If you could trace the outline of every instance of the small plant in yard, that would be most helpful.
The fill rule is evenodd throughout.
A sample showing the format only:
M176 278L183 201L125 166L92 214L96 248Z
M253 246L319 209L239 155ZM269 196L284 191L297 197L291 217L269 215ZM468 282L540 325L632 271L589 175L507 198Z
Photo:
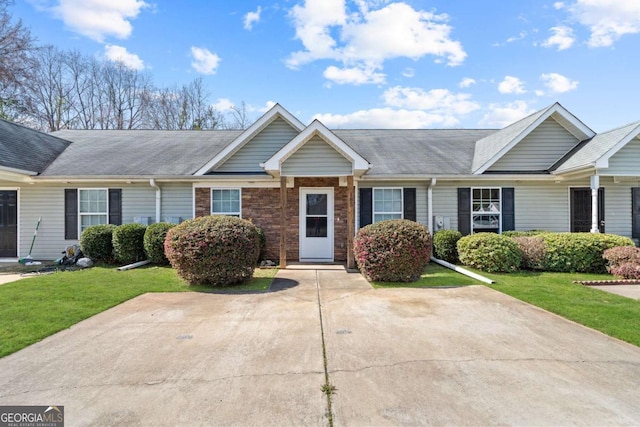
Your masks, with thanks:
M640 248L628 246L624 246L622 247L615 247L604 251L603 258L607 263L607 271L614 275L627 279L640 279Z
M257 229L251 222L239 218L227 216L205 216L186 221L174 227L168 231L165 241L165 253L171 265L183 279L192 285L227 286L239 283L250 278L257 263L260 250L260 243Z
M458 262L458 258L457 243L460 238L462 238L462 234L456 230L442 230L435 233L433 237L433 248L434 246L435 257L454 264Z
M546 251L544 240L538 236L518 236L513 238L514 242L516 243L521 253L522 259L521 268L528 270L544 270L544 259Z
M429 261L431 253L431 239L427 228L417 222L406 220L387 220L365 226L359 230L354 240L354 254L361 272L371 281L394 282L410 282L418 280Z
M144 250L148 258L152 263L160 265L168 265L169 262L164 253L164 242L168 231L176 225L176 224L164 222L152 224L146 228L143 241L144 245Z
M585 233L551 233L541 235L545 242L546 250L544 266L546 271L600 273L606 272L606 262L603 256L605 250L618 246L634 246L633 241L629 238L611 234Z
M113 230L113 246L115 259L120 263L127 264L138 262L146 259L146 255L144 249L144 238L146 226L136 223L131 223L118 226Z
M457 245L460 261L464 265L482 270L488 272L510 272L517 271L522 261L522 256L517 244L510 238L502 235L491 233L477 233L462 238L458 241Z
M105 225L96 225L87 227L81 234L80 241L81 249L84 255L90 258L95 262L113 263L114 259L114 252L112 240L113 235L113 231L116 227L115 225L107 224Z

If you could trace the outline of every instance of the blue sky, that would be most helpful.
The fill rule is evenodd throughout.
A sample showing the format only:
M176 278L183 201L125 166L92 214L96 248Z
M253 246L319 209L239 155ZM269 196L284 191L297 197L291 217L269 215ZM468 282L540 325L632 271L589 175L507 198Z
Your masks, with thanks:
M150 72L157 86L181 85L202 76L214 103L221 111L245 101L254 119L277 101L307 124L315 117L331 128L490 128L503 126L557 101L596 131L604 131L640 119L640 0L574 0L560 1L528 0L457 0L284 0L279 2L215 0L19 0L12 8L13 16L23 20L40 43L122 61L129 66Z

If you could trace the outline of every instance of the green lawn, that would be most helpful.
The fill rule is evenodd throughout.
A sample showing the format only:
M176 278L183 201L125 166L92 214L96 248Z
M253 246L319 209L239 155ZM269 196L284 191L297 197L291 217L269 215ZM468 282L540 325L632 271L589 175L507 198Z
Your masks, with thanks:
M254 278L245 284L229 288L214 288L198 286L188 286L178 277L173 269L166 267L149 267L120 272L112 268L96 267L91 269L71 272L62 272L25 279L0 286L0 357L7 355L105 310L137 296L149 292L180 292L189 291L212 292L259 292L267 290L277 271L276 269L255 269Z
M482 284L476 280L439 265L433 262L430 262L419 280L415 282L408 283L402 282L371 282L372 286L376 288L403 287L419 288L430 287L445 287L462 286Z
M496 281L494 285L487 285L496 290L574 321L630 343L640 346L640 301L616 295L600 290L573 283L577 280L605 280L612 279L612 275L604 274L534 272L523 272L508 274L490 274L478 270L468 269ZM375 287L418 287L461 286L481 283L434 263L429 263L421 279L413 283L387 283L377 282L371 284Z

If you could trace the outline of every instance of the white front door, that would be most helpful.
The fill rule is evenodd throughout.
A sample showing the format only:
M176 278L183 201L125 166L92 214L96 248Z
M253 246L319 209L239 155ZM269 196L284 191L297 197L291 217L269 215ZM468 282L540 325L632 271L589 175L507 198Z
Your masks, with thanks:
M299 226L299 255L300 261L325 262L329 262L333 261L334 236L334 188L301 188L299 203L300 207Z

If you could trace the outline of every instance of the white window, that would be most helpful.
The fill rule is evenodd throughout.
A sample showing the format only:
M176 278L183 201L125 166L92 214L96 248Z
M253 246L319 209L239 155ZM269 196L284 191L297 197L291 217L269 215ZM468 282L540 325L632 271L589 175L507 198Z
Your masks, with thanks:
M403 193L402 188L375 188L373 191L373 223L391 219L402 219L403 215Z
M501 188L472 188L472 232L501 232Z
M241 189L212 189L211 200L211 213L214 215L225 215L241 217Z
M78 189L79 207L79 214L80 234L89 226L93 225L108 224L108 189Z

